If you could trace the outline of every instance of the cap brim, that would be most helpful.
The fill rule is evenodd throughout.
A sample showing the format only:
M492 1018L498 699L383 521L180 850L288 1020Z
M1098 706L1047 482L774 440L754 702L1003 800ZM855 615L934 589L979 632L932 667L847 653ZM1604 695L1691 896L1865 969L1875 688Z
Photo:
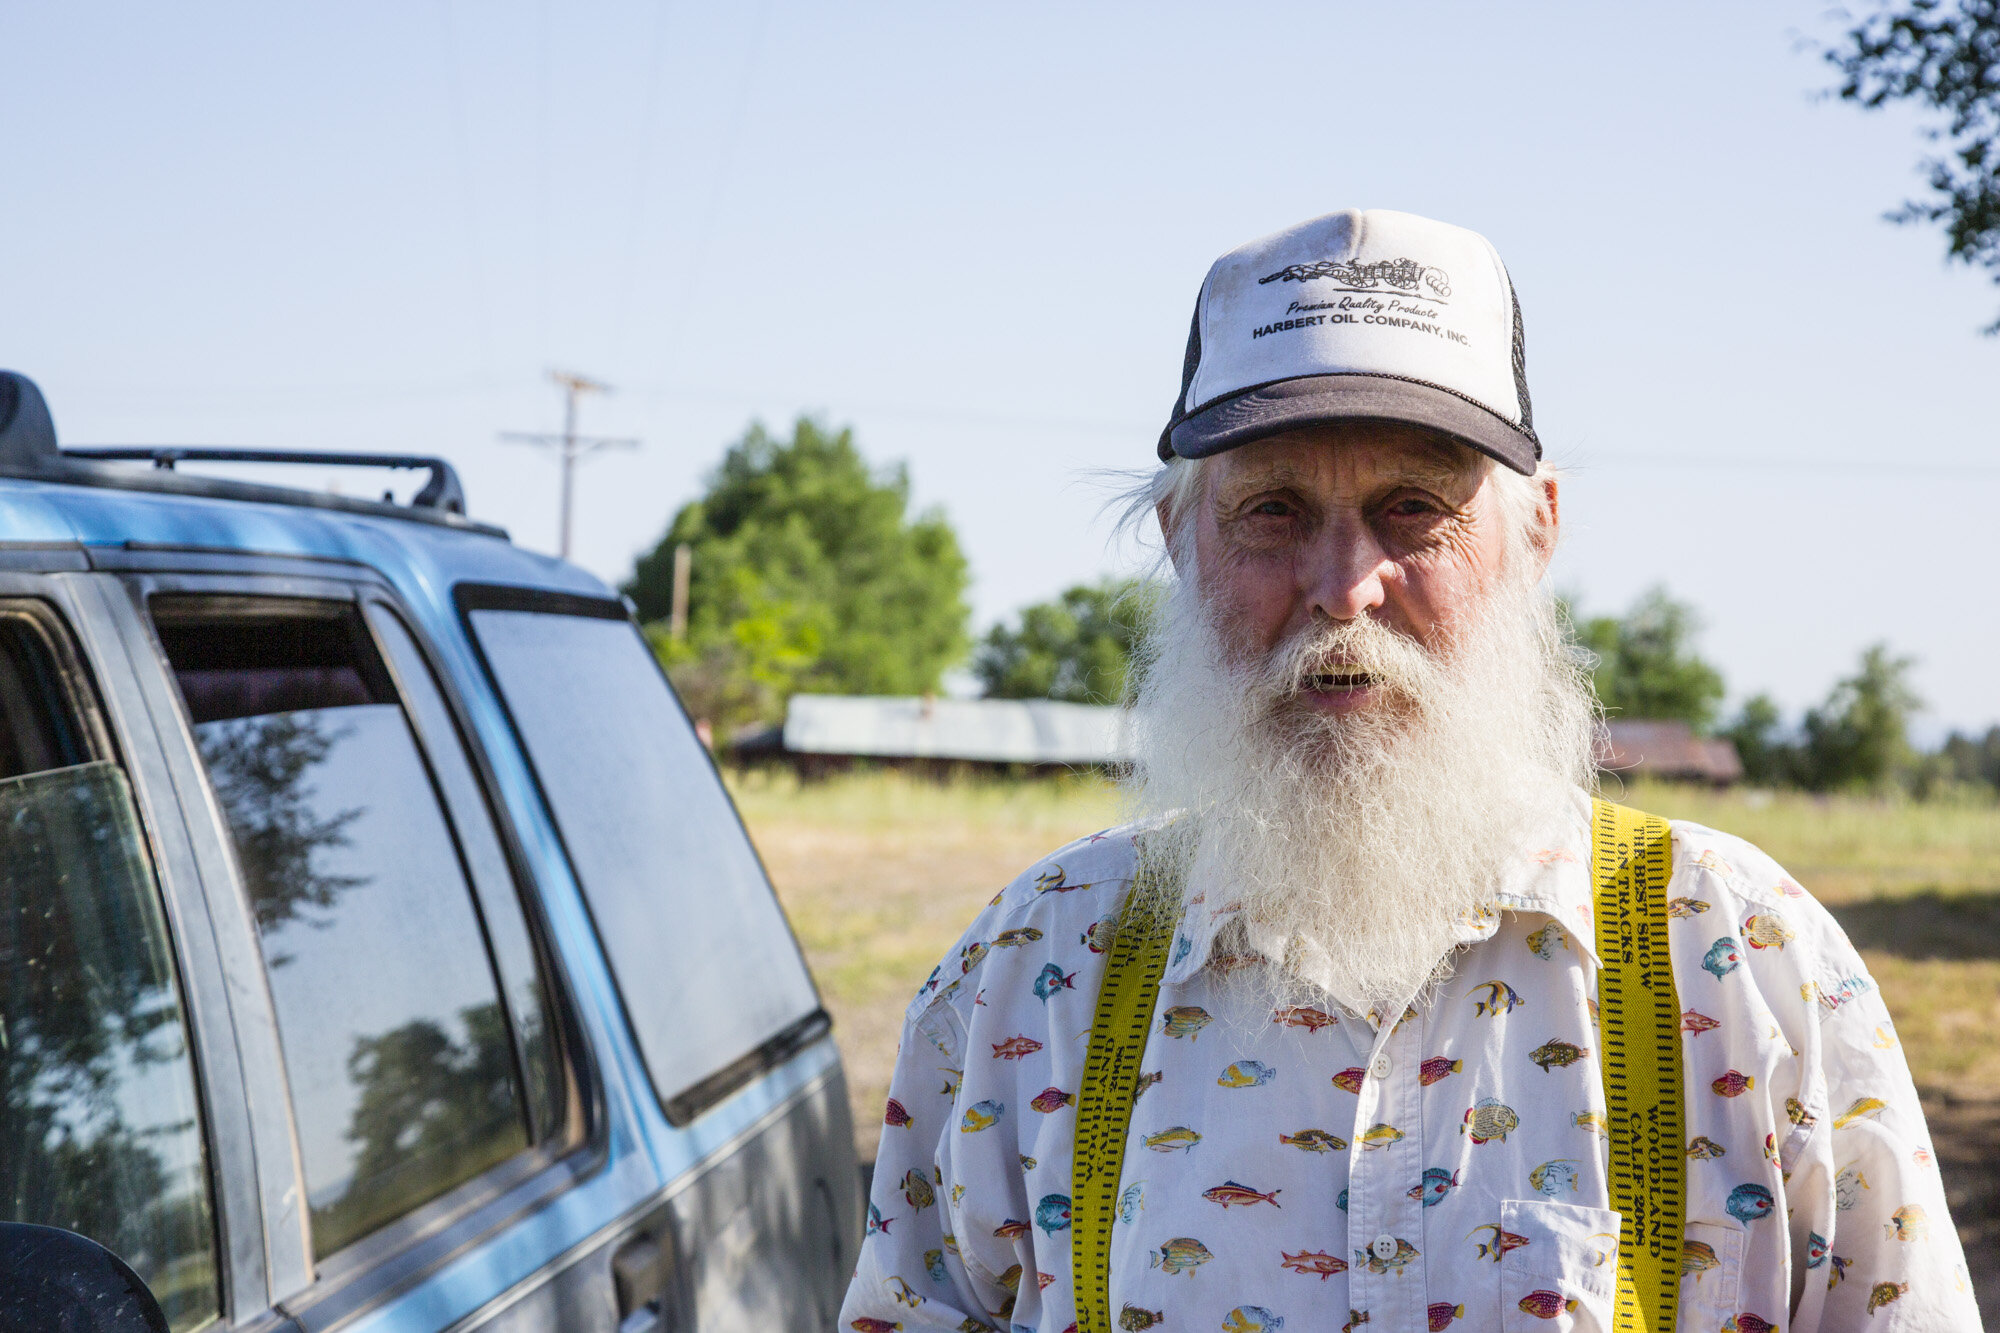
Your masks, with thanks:
M1424 382L1371 374L1332 374L1294 378L1259 386L1214 402L1171 424L1159 442L1159 457L1203 458L1278 434L1310 426L1355 420L1393 421L1427 428L1474 449L1524 475L1534 475L1541 450L1533 434L1464 397Z

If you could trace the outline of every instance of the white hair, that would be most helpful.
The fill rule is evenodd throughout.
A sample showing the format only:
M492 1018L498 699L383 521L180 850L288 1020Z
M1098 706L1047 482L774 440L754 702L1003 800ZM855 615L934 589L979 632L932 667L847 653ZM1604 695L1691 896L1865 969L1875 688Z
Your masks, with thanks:
M1312 623L1251 663L1231 656L1190 548L1193 524L1178 521L1200 500L1204 464L1175 461L1160 468L1126 499L1127 522L1160 508L1182 557L1137 655L1133 698L1137 754L1124 792L1135 817L1176 816L1148 842L1151 852L1175 866L1184 889L1237 908L1233 951L1261 955L1274 965L1244 974L1268 986L1267 999L1317 991L1359 1008L1402 1004L1444 970L1464 921L1489 908L1502 874L1593 779L1594 700L1551 597L1538 586L1546 488L1505 468L1489 470L1511 536L1501 573L1476 606L1460 608L1449 642L1427 646L1370 616ZM1309 680L1335 662L1373 677L1376 697L1352 715L1320 715L1300 700Z

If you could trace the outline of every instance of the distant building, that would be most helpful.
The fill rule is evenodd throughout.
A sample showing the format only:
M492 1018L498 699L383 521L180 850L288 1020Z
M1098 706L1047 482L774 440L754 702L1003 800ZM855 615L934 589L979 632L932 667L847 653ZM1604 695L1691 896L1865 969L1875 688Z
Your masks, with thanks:
M927 767L969 765L1044 768L1125 764L1131 757L1124 709L1041 700L959 700L929 697L801 695L791 697L783 727L738 737L729 754L738 761L782 759L805 771L841 768L856 760Z
M1686 722L1667 721L1615 720L1606 723L1598 768L1621 776L1707 783L1716 786L1728 786L1742 779L1743 767L1732 741L1697 736Z
M1052 701L800 694L790 698L785 724L737 736L726 757L737 762L783 761L805 772L828 772L866 761L895 766L943 769L956 766L1051 768L1125 765L1132 757L1128 718L1124 709ZM1618 720L1605 725L1599 768L1618 775L1726 786L1741 780L1743 767L1731 741L1698 736L1683 722Z

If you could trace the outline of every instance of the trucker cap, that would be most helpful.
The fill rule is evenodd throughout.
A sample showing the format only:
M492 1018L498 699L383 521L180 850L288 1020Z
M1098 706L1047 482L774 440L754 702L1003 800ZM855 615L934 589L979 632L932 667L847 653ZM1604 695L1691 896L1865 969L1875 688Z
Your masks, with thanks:
M1161 458L1201 458L1298 427L1355 419L1398 421L1432 429L1486 454L1518 472L1532 476L1542 452L1532 424L1520 310L1507 272L1490 242L1476 232L1417 216L1388 210L1348 210L1325 215L1240 247L1216 260L1203 284L1192 321L1179 398L1157 448Z

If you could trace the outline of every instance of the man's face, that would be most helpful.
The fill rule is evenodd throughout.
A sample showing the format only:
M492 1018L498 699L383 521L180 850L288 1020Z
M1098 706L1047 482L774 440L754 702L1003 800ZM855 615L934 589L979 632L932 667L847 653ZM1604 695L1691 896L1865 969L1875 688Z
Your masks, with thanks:
M1200 583L1225 653L1240 667L1264 662L1276 648L1306 631L1365 616L1435 652L1449 646L1454 626L1499 582L1509 551L1508 516L1491 480L1495 465L1478 453L1410 426L1355 422L1279 435L1221 454L1208 465L1205 491L1178 521L1191 523ZM1377 692L1366 675L1327 661L1307 682L1297 701L1318 713L1340 714L1367 706ZM1541 561L1554 543L1553 484L1536 548Z
M1149 814L1180 813L1159 842L1217 902L1234 902L1259 934L1255 951L1282 964L1266 980L1337 995L1357 1008L1403 1002L1427 981L1528 839L1574 805L1578 785L1589 783L1594 699L1538 579L1554 536L1553 486L1544 479L1537 531L1524 530L1534 492L1472 451L1410 427L1346 425L1270 439L1220 455L1201 467L1176 511L1162 515L1179 572L1148 631L1135 703L1134 809Z

